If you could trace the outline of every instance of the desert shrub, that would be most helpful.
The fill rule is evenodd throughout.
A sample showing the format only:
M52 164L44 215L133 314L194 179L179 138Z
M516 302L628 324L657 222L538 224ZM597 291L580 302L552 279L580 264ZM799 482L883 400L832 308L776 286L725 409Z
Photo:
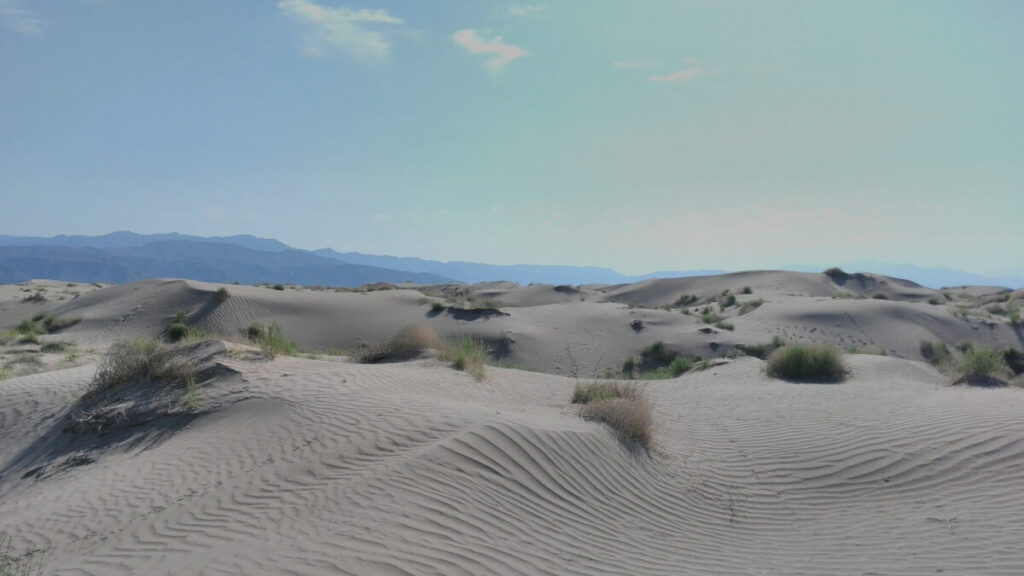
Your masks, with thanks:
M34 335L41 330L32 320L27 319L20 322L15 330L20 334L26 335L30 334Z
M253 323L248 326L245 331L246 336L249 340L257 343L262 340L265 334L265 329L262 325L257 323Z
M741 291L742 294L746 294L747 295L752 294L752 288L749 286L744 286Z
M766 302L762 299L755 299L753 300L748 300L741 303L738 313L738 315L744 315L756 309Z
M55 317L50 322L47 328L49 332L57 332L59 331L77 324L81 321L81 317Z
M21 335L18 339L19 343L31 344L35 344L39 342L38 337L35 332L29 332Z
M1004 364L1016 375L1024 374L1024 353L1017 349L1012 347L1008 347L1002 352Z
M440 355L441 359L452 363L455 368L470 374L479 381L483 381L486 376L485 368L489 355L486 345L481 340L468 336L464 336L446 342L442 347Z
M826 269L823 273L834 280L844 278L849 275L839 267L833 267Z
M587 420L600 422L608 426L624 441L635 443L644 448L649 448L652 440L653 416L653 407L644 390L635 384L615 382L611 383L596 383L576 386L573 395L573 402L581 405L579 409L579 415Z
M674 303L674 305L682 307L689 306L694 304L698 301L698 297L693 294L682 294Z
M624 361L622 370L623 374L627 377L632 378L635 370L636 363L634 358L631 356Z
M701 319L704 324L714 324L722 320L722 317L718 315L711 311L709 307L705 307L705 308L702 312Z
M41 346L40 351L44 353L59 353L65 351L68 345L64 342L47 342Z
M833 382L842 380L846 373L846 369L839 353L834 347L822 345L812 345L790 344L776 350L769 357L767 363L767 372L770 377L797 381L816 382Z
M996 377L1004 366L1002 356L994 351L984 348L976 347L972 347L963 354L958 367L962 380L966 380Z
M437 314L438 314L446 310L446 305L440 302L435 301L431 303L431 312Z
M278 291L282 291L286 288L281 284L275 284L273 287L273 289Z
M939 297L935 296L932 296L928 298L927 302L931 305L938 305L942 303L942 301Z
M872 299L881 300L888 300L890 299L886 294L882 293L876 293L872 295Z
M734 331L735 327L732 323L727 322L723 320L718 322L715 324L718 328L730 331Z
M1019 326L1022 324L1019 305L1016 304L1016 302L1012 302L1007 305L1006 309L1006 313L1008 317L1009 321L1012 326Z
M231 294L225 287L221 287L216 291L216 295L219 302L223 302L230 298Z
M282 326L275 321L262 333L259 342L261 349L266 353L272 356L280 354L287 355L292 355L297 352L297 348L295 344L287 339Z
M694 366L692 361L680 356L676 356L667 366L663 366L655 370L644 372L641 376L645 379L664 379L675 378L691 370Z
M921 340L920 345L920 352L923 358L930 364L934 366L940 366L946 363L950 357L950 353L945 342L941 341L942 340L933 342L928 340Z
M44 317L42 322L45 329L49 330L53 325L56 319L52 316L48 315Z
M428 349L441 349L441 342L436 333L428 327L421 325L411 325L401 330L387 341L364 351L359 355L358 360L364 363L371 363L385 361L395 361L413 358Z
M175 322L170 325L167 332L168 339L173 342L176 342L185 337L189 330L188 326L183 323Z
M723 311L727 308L732 306L736 304L736 296L729 291L725 290L719 300L719 308Z
M180 348L166 346L155 340L140 339L132 341L118 341L112 344L100 361L85 397L108 391L122 385L134 382L171 382L184 383L196 374L196 366L178 353Z
M31 317L31 321L34 322L38 322L42 320L44 318L45 314L41 312L39 312Z
M756 357L760 359L765 360L769 357L771 353L785 345L785 341L781 337L776 335L770 343L751 345L746 345L740 344L736 346L739 350L748 355Z
M643 320L639 319L635 319L630 323L630 327L636 332L641 332L644 328L644 324Z
M966 353L974 347L973 343L969 341L965 340L960 342L955 346L961 353Z
M665 346L664 342L659 340L649 345L641 351L641 357L645 364L664 364L669 362L677 355L673 352L668 350Z

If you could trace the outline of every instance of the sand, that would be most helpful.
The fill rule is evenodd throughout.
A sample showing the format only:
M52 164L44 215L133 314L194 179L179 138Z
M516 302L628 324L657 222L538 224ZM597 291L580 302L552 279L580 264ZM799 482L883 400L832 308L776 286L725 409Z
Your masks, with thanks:
M222 368L198 388L199 410L187 412L171 401L140 424L94 433L65 432L67 411L94 374L95 357L80 366L0 379L0 530L13 536L12 553L42 552L49 574L1024 574L1024 500L1018 487L1024 464L1024 389L952 386L951 378L919 360L918 339L968 340L999 346L1017 343L1021 332L973 303L994 293L980 290L934 306L912 285L894 289L889 300L831 297L845 290L821 275L768 272L692 279L662 280L621 287L476 286L446 303L458 309L430 310L452 287L350 292L229 286L230 299L217 301L217 285L164 279L94 290L70 302L53 302L47 313L80 316L81 322L43 340L70 339L100 350L115 338L159 336L178 309L225 343L211 359ZM715 367L643 384L655 406L655 448L648 452L623 443L607 427L580 419L569 401L575 383L614 366L657 338L682 351L722 353ZM506 359L551 373L490 366L482 383L430 356L406 362L366 365L335 356L260 358L239 335L250 322L275 322L304 349L342 349L377 341L412 323L424 323L443 336L469 333L507 344ZM841 384L799 384L767 378L760 359L727 353L738 342L761 343L777 334L793 340L860 346L870 353L845 355L851 375ZM699 316L661 308L685 292L709 299L727 289L767 301L746 315L724 311L736 328L705 334ZM29 308L15 295L0 303L3 328L15 325ZM486 309L462 315L474 303Z

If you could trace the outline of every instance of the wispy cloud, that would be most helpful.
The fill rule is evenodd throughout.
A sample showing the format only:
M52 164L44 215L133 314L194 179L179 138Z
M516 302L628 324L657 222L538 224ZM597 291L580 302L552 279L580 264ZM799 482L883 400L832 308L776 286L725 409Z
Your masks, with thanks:
M0 0L0 25L17 33L30 36L40 36L42 33L43 21L35 16L33 12L23 8L14 0Z
M657 83L679 83L691 80L704 75L705 73L704 69L700 67L696 59L689 58L685 61L688 67L686 68L660 75L655 75L648 77L649 81Z
M382 9L373 10L367 9L334 8L322 6L308 0L283 0L278 3L279 9L292 18L307 25L309 29L304 49L307 55L320 57L327 56L334 51L339 51L363 61L379 61L387 59L390 53L391 45L387 38L380 32L369 27L373 25L395 25L404 23L401 19L392 16Z
M634 61L613 61L613 67L617 69L633 69L652 68L658 66L658 62Z
M547 6L542 4L527 4L523 6L515 5L510 6L508 10L509 14L520 17L536 17L538 16L547 10Z
M521 47L504 43L500 35L490 40L484 40L473 29L465 29L456 32L453 37L455 43L474 54L489 54L494 56L487 63L488 68L493 72L499 71L508 63L526 56L527 52Z

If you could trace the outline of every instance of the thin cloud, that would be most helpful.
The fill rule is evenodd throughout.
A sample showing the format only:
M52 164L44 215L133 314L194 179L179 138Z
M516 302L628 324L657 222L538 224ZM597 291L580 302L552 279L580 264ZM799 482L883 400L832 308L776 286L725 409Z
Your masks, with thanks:
M15 0L0 0L0 25L17 33L29 36L41 36L44 22L38 18L29 10L20 7Z
M508 8L509 14L520 17L537 17L547 10L547 6L540 4L528 4L524 6L513 5Z
M500 71L507 63L527 56L527 51L518 46L506 44L499 35L490 40L484 40L473 29L465 29L457 32L452 36L455 43L474 54L488 54L493 56L487 63L488 68L493 72Z
M368 27L374 25L395 25L402 24L403 20L392 16L382 9L373 10L367 9L333 8L322 6L308 0L283 0L278 3L279 9L292 18L306 25L309 29L304 50L307 55L319 57L327 56L336 50L363 61L379 61L387 59L390 54L391 44L382 33Z
M679 83L691 80L704 75L705 71L700 67L696 59L688 57L685 61L690 67L660 75L649 76L649 81L657 83Z
M613 67L617 69L633 69L652 68L657 66L658 62L629 61L613 61Z

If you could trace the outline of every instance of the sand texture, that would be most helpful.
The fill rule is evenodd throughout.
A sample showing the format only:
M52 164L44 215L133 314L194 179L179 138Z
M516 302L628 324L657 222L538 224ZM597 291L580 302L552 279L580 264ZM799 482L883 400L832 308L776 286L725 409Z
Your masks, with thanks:
M85 353L75 366L0 379L0 530L12 536L13 555L41 552L46 574L743 574L1024 574L1024 417L1024 389L952 386L952 378L920 360L919 340L968 341L987 346L1020 346L1021 330L987 309L1004 292L966 289L950 295L875 276L838 285L823 274L753 272L715 277L652 281L626 286L553 287L494 284L354 291L228 286L230 299L217 298L217 285L168 279L94 289L69 301L22 302L25 292L6 286L0 309L3 330L38 312L80 320L35 344L7 343L5 358L32 354L47 341L74 341ZM161 337L177 310L216 339L188 350L204 362L196 410L184 410L180 397L161 389L149 395L130 423L92 431L68 430L68 413L93 376L100 353L117 338ZM653 450L624 443L602 424L581 420L570 400L574 385L612 369L656 339L679 351L716 358L710 367L670 379L641 382L655 408ZM263 356L241 336L250 323L277 323L304 351L358 350L359 344L379 342L409 324L424 324L444 337L470 333L486 340L509 368L489 366L482 382L430 354L405 362L360 364L345 356ZM800 384L767 378L762 359L735 353L737 345L762 343L778 335L790 341L831 343L858 351L845 356L850 375L840 384ZM766 302L740 316L735 305L720 311L716 299L725 291ZM700 309L709 304L735 327L704 332ZM697 296L687 316L674 304L683 293Z

